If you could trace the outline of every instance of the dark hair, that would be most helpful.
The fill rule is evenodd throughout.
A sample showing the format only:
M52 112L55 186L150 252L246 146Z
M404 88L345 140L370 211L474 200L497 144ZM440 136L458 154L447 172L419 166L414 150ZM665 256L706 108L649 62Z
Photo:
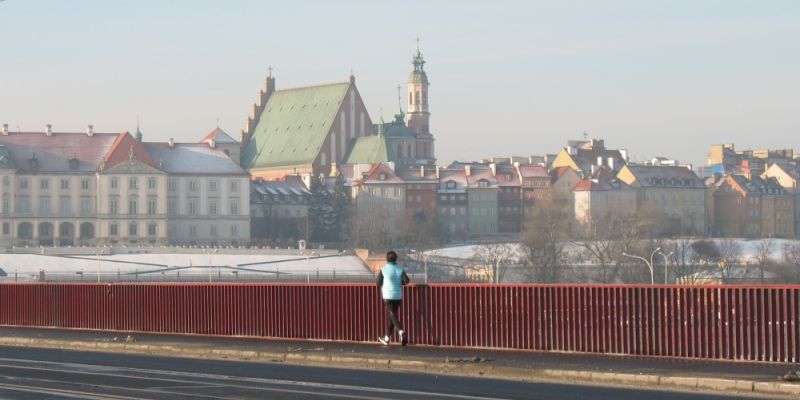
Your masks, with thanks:
M395 263L397 260L397 254L393 251L389 251L388 253L387 251L386 258L387 262L391 263Z

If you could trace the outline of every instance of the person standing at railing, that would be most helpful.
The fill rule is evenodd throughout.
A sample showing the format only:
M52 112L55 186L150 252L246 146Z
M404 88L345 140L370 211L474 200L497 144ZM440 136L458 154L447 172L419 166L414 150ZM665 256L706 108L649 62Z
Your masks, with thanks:
M389 317L387 332L385 336L378 337L378 341L384 345L388 346L395 327L397 329L403 346L408 343L408 337L398 317L398 310L402 303L403 290L403 286L409 283L410 279L404 270L397 265L397 254L393 251L389 251L386 256L387 264L379 271L377 279L377 285L381 293L382 298Z

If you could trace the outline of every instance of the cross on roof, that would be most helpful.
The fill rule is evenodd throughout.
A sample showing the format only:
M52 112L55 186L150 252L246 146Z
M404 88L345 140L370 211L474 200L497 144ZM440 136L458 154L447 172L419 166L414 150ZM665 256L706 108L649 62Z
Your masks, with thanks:
M269 64L268 71L269 75L268 75L271 79L272 75L273 67L270 65Z

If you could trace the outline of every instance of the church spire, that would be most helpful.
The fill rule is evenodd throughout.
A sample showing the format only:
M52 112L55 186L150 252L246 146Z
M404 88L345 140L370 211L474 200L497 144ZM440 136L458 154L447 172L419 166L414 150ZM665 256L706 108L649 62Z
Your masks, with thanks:
M140 130L139 117L137 114L137 118L136 131L134 135L135 139L139 142L142 142L143 138L142 132Z

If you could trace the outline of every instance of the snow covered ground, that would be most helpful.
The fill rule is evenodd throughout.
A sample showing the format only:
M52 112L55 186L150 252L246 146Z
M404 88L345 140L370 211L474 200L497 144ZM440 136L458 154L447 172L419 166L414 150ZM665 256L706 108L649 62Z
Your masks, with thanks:
M257 279L261 276L316 275L318 271L326 277L336 273L340 276L372 274L358 257L352 255L309 258L303 256L291 255L216 254L210 257L206 254L176 254L125 254L101 256L99 261L95 256L59 256L28 254L0 254L0 268L5 275L2 279L7 280L11 279L26 280L36 279L42 270L48 277L59 276L94 276L99 270L102 275L136 275L144 279L153 275L167 279L174 275L181 274L185 277L207 275L220 276L224 273L229 279L234 273L238 280ZM211 264L213 268L207 268Z
M719 247L722 242L726 240L734 240L741 248L741 254L740 261L745 262L753 260L756 256L760 244L766 241L770 241L771 245L771 255L773 259L780 260L783 255L783 247L787 244L799 244L799 240L783 239L709 239L716 243ZM431 250L425 252L426 255L461 259L480 259L483 249L488 245L465 245L461 246L449 247ZM506 243L509 247L509 252L520 258L522 254L519 243ZM567 251L579 251L579 246L575 243L567 243Z

